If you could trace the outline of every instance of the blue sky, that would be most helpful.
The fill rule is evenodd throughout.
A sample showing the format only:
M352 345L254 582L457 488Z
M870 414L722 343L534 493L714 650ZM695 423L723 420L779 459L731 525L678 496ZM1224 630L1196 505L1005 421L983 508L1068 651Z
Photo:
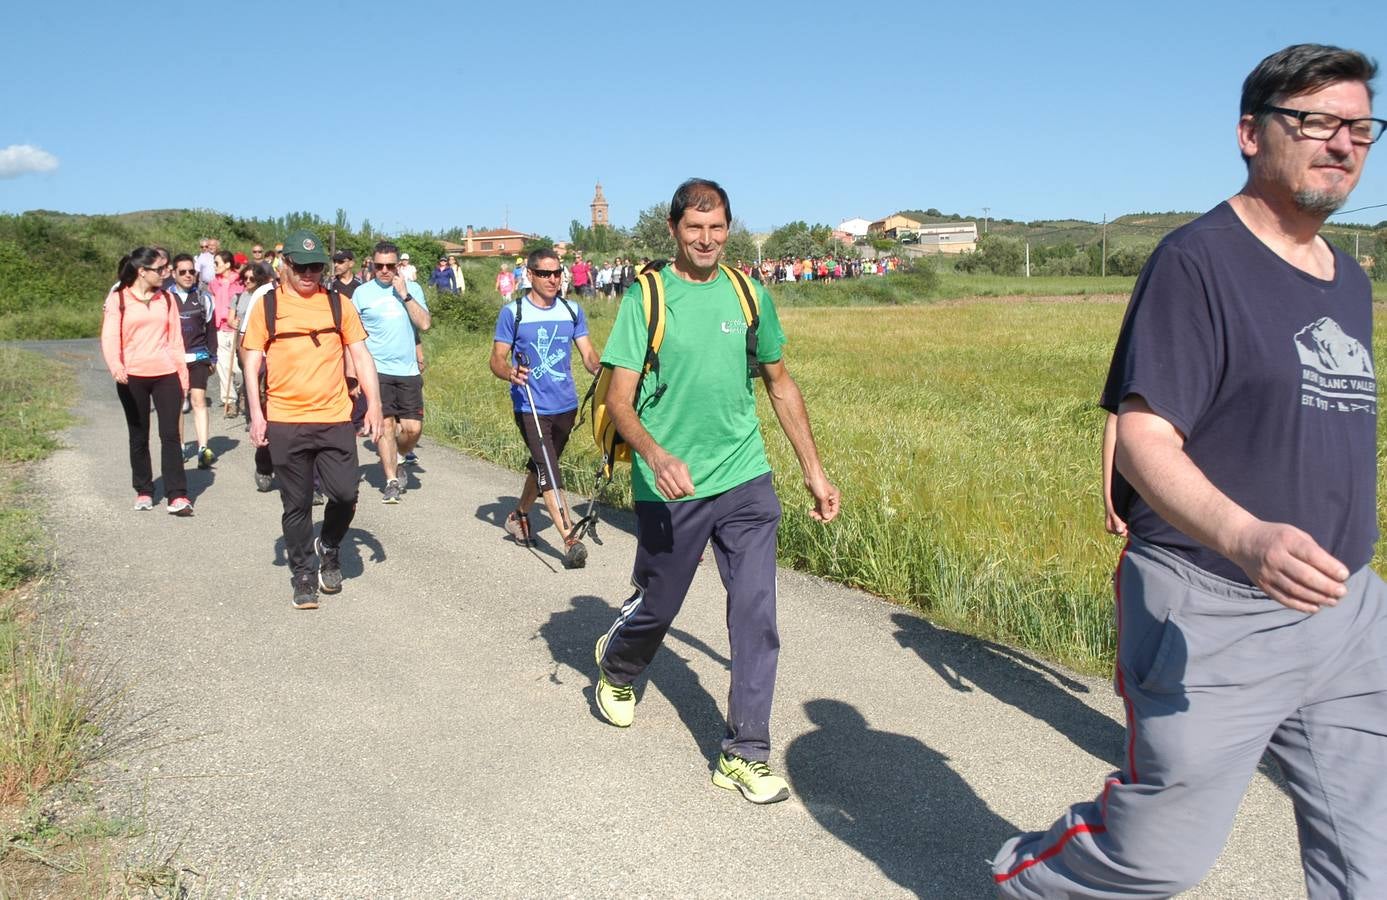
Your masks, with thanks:
M616 225L627 225L691 174L719 180L730 191L734 214L756 230L799 219L829 223L911 207L1027 220L1207 208L1239 189L1244 172L1233 138L1241 80L1263 56L1292 42L1316 41L1361 49L1387 66L1387 3L1177 2L1155 4L993 2L588 4L340 3L240 3L225 7L53 2L26 6L23 18L8 16L0 148L31 144L57 159L55 168L0 179L0 212L38 208L103 213L167 207L205 207L250 217L306 209L331 218L338 207L387 231L501 224L562 238L574 217L586 222L594 184L600 178ZM1375 148L1348 209L1387 202L1386 144ZM1387 220L1383 206L1335 221ZM0 155L0 176L12 170L15 157Z

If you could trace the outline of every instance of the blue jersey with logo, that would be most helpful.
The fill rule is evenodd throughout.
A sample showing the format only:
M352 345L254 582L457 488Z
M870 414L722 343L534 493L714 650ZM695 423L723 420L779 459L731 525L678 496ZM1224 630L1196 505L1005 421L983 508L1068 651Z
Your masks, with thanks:
M553 415L577 409L578 399L571 364L573 340L589 334L585 314L579 305L571 301L558 299L547 309L536 305L528 292L519 299L503 306L498 315L494 340L506 344L523 353L529 365L529 389L534 398L534 411L541 415ZM515 412L530 413L531 408L524 388L512 385L511 392ZM522 305L518 333L515 317L518 302Z

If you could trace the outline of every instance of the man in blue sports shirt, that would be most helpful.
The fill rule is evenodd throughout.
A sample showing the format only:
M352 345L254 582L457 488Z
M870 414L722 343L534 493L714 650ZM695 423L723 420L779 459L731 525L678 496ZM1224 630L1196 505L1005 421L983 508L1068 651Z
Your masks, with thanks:
M530 452L529 470L517 507L508 517L504 527L518 543L527 544L532 536L527 512L541 494L550 517L558 528L564 544L564 567L581 568L586 560L586 547L572 535L573 524L563 497L559 459L574 425L579 402L571 368L572 347L578 347L585 369L595 375L601 368L600 358L588 338L587 320L581 307L561 296L562 265L555 250L545 248L532 252L526 261L531 288L501 308L498 316L490 364L493 374L510 383L516 422Z
M399 475L399 456L411 452L421 435L423 411L422 379L415 348L415 331L427 331L432 323L422 289L416 282L407 281L400 272L400 255L397 245L381 240L373 249L374 279L358 287L350 297L368 333L366 345L377 367L381 393L381 406L384 419L382 434L377 447L384 475L383 504L398 504L405 490Z

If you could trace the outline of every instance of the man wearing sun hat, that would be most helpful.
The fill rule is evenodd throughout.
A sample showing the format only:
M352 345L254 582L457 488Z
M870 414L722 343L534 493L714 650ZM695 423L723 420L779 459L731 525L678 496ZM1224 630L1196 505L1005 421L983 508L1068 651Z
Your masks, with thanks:
M316 235L301 229L286 238L281 282L252 310L243 343L246 384L257 384L262 366L266 366L267 409L262 409L258 391L247 392L251 418L251 441L257 446L269 446L283 505L282 530L293 582L293 607L300 609L317 609L319 591L332 595L341 591L342 577L338 560L339 547L354 516L357 499L357 451L346 371L352 371L367 399L363 433L379 442L382 424L379 388L374 362L365 345L367 334L353 304L321 286L328 257ZM320 536L315 540L311 529L315 470L327 499Z

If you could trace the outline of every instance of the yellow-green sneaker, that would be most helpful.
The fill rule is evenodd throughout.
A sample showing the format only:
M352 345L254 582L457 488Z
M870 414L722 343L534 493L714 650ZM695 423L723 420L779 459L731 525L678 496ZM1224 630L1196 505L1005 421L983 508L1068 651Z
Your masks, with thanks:
M596 699L598 710L607 721L615 726L623 728L628 727L633 723L635 703L634 690L632 686L615 684L608 679L601 667L601 662L608 636L604 634L598 639L595 649L595 656L598 664L599 678L596 688Z
M748 801L757 804L769 804L789 799L788 785L784 778L774 774L766 763L748 760L724 753L720 755L712 777L713 784L722 788L739 790Z

